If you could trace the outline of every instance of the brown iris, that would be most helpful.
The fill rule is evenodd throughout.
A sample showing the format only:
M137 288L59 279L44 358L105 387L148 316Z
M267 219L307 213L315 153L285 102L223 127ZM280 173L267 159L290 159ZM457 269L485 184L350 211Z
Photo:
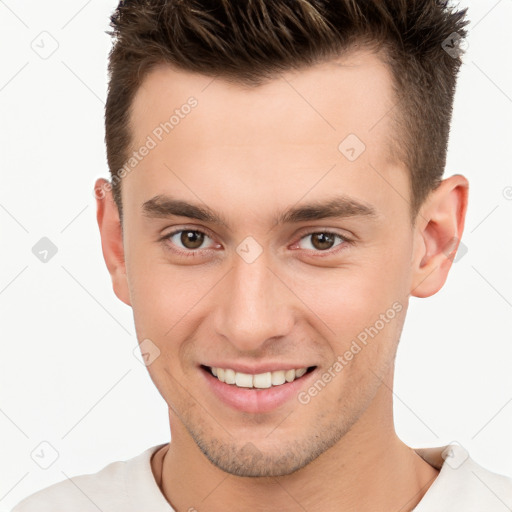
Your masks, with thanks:
M200 247L204 241L204 233L189 230L187 231L182 231L180 238L181 243L188 249L196 249Z
M314 233L310 235L312 239L312 245L316 248L320 250L325 250L331 248L335 240L335 235L327 233Z

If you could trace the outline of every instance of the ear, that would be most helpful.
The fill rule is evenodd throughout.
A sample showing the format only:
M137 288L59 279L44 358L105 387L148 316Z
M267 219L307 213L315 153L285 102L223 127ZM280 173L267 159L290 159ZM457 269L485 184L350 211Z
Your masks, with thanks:
M94 193L97 204L97 220L100 232L103 256L108 270L111 276L115 294L124 303L131 306L128 282L126 272L122 231L118 208L113 199L110 182L101 178L95 182Z
M418 297L428 297L438 292L444 284L456 253L462 236L467 208L469 184L466 178L460 175L455 175L442 181L436 189L432 191L419 212L416 221L412 268L412 277L410 295Z

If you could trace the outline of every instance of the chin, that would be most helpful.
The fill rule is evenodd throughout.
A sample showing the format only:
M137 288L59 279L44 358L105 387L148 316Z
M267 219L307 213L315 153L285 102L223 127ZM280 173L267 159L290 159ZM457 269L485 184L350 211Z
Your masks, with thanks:
M235 444L225 440L211 439L207 441L195 438L196 443L201 451L213 465L225 472L235 476L248 477L275 477L289 475L303 468L318 457L336 443L340 436L335 434L321 439L313 436L305 440L283 441L281 445L274 445L260 448L255 444L250 442Z

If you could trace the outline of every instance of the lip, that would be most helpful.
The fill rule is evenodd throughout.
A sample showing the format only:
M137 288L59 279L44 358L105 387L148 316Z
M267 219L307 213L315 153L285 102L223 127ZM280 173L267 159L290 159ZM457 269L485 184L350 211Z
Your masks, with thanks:
M210 391L223 403L241 412L257 414L273 411L290 400L295 398L302 389L308 387L311 380L318 370L318 366L311 371L290 383L287 382L281 385L263 389L253 388L240 388L235 385L223 383L211 374L207 369L200 367L200 371L203 376Z

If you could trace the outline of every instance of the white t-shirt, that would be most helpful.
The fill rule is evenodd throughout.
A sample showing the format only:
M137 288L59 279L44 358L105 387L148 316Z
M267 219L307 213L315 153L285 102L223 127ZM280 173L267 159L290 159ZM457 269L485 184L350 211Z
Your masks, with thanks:
M150 461L152 454L165 444L161 444L150 448L132 459L111 463L97 473L78 476L55 484L39 491L22 500L11 512L175 512L161 492L153 476ZM430 464L441 471L413 512L506 512L512 510L512 478L497 474L483 468L473 461L459 444L452 444L441 447L414 449L418 454Z

